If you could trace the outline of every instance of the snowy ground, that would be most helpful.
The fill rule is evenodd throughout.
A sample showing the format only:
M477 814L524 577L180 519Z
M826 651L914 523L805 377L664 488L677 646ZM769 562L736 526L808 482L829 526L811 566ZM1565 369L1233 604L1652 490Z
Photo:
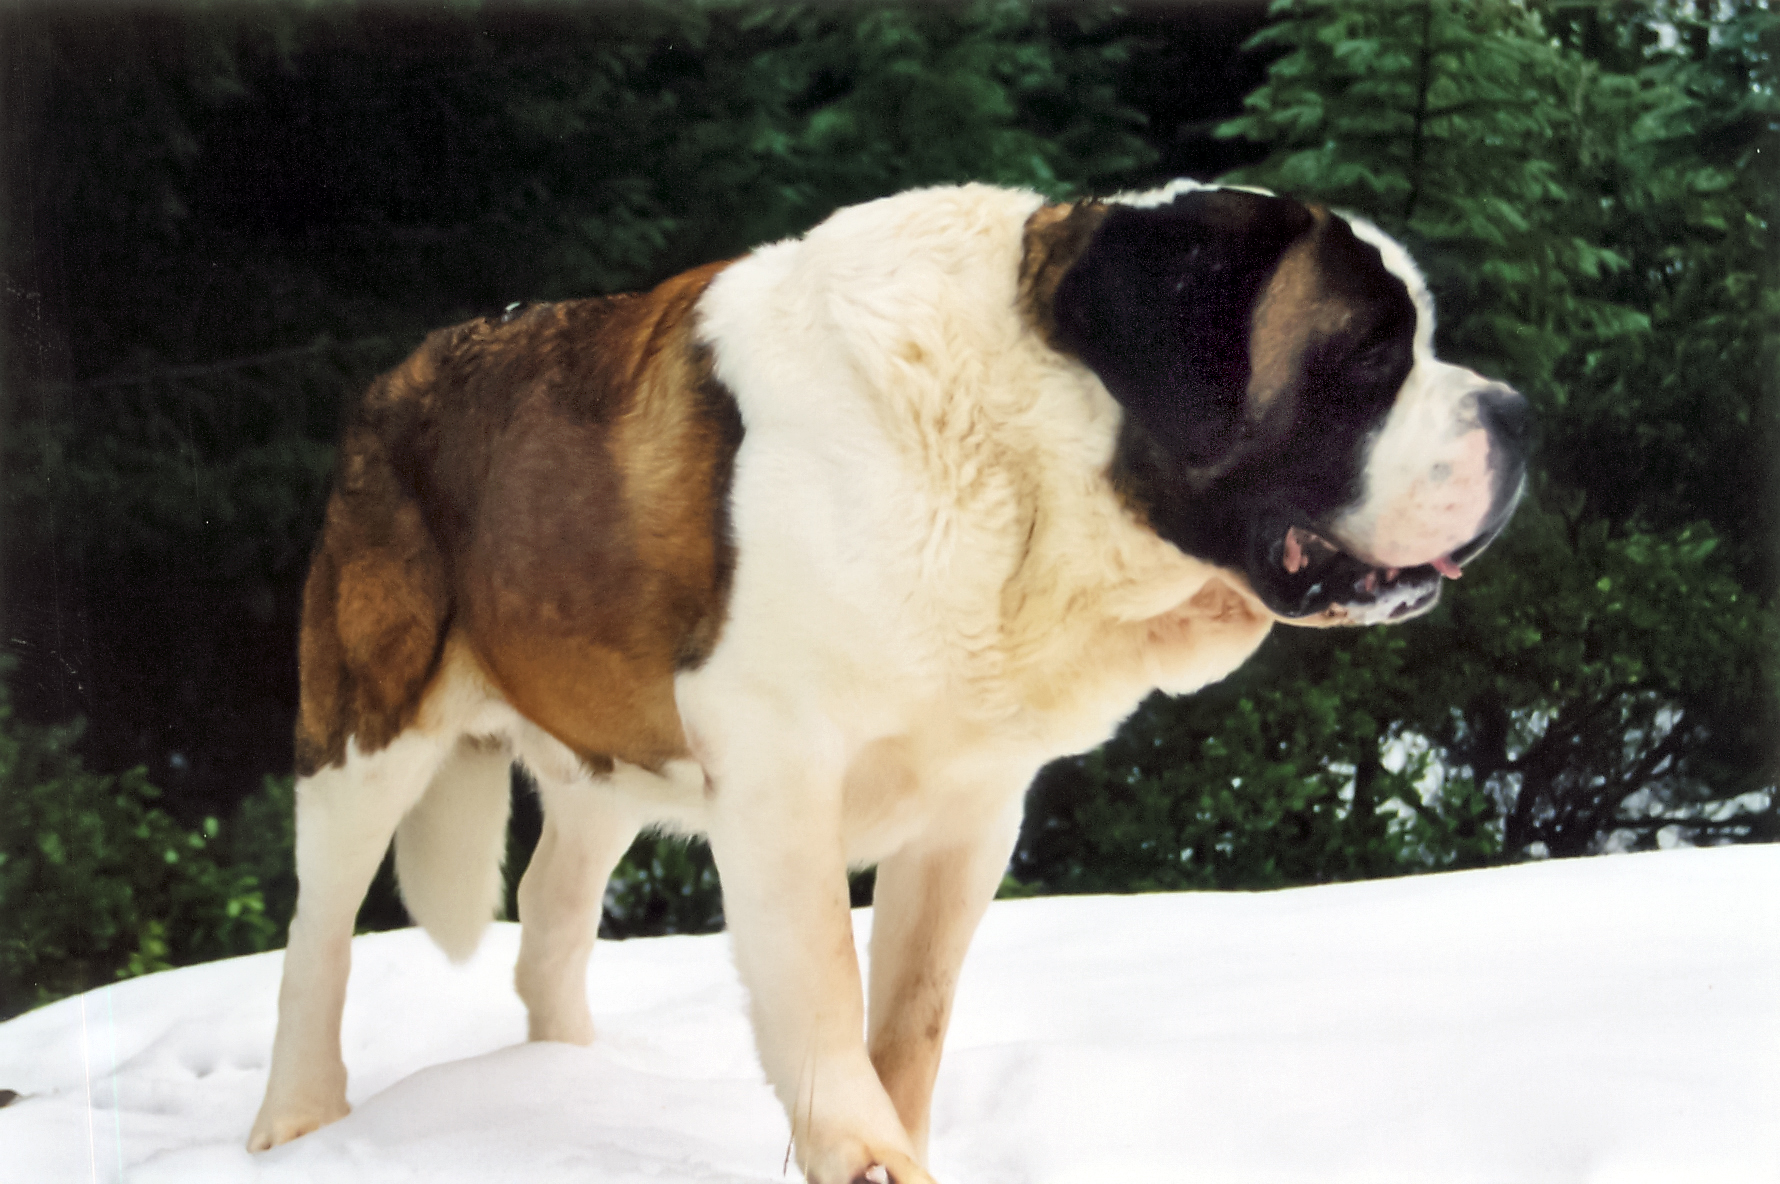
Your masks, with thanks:
M1051 899L996 904L968 961L936 1102L933 1167L944 1184L1068 1182L1370 1182L1780 1181L1780 846L1620 856L1481 872L1263 894ZM724 937L604 943L594 956L592 1000L602 1039L592 1048L523 1044L524 1015L508 984L518 930L500 925L468 966L453 967L416 931L360 937L344 1030L354 1113L346 1120L260 1157L241 1150L265 1080L281 954L250 957L125 982L0 1024L0 1085L25 1095L0 1113L0 1182L361 1182L781 1182L787 1126L758 1073Z

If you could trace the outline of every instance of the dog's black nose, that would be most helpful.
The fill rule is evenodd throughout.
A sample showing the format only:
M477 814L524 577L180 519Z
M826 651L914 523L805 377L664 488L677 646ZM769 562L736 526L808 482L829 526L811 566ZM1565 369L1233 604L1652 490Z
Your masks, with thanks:
M1533 421L1530 407L1526 399L1512 388L1500 383L1493 383L1476 393L1479 420L1490 432L1496 441L1524 455L1532 443Z
M1501 383L1490 383L1475 395L1478 421L1488 434L1490 445L1490 465L1495 486L1491 506L1478 539L1460 550L1465 557L1475 555L1501 530L1512 514L1525 488L1525 480L1535 427L1529 404L1517 391Z

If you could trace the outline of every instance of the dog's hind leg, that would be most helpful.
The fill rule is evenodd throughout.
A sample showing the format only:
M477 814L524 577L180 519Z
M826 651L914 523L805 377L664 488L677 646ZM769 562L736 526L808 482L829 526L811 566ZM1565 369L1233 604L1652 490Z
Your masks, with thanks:
M296 788L296 869L300 891L286 951L278 1007L279 1016L266 1095L247 1142L250 1150L266 1150L342 1117L349 1111L340 1036L355 915L401 819L421 796L456 739L410 731L368 756L349 745L345 760L298 781Z
M610 775L592 774L580 769L536 770L544 820L541 836L519 885L517 899L522 931L514 984L528 1011L529 1039L588 1045L595 1034L586 996L586 972L600 923L605 887L610 874L641 828L642 816L613 788Z

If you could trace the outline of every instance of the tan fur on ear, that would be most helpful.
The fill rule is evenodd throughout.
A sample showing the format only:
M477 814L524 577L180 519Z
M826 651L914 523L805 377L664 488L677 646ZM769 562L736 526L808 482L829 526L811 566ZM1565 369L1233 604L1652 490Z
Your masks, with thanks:
M1344 301L1327 291L1317 257L1318 240L1328 220L1327 210L1310 206L1317 227L1285 251L1256 304L1251 319L1250 356L1250 380L1246 391L1250 421L1260 424L1277 412L1288 419L1294 410L1288 397L1298 386L1306 351L1312 343L1339 332L1351 322L1356 312Z
M1079 257L1108 213L1109 206L1098 202L1080 202L1043 206L1032 214L1025 223L1017 302L1019 314L1047 343L1054 344L1056 335L1053 307L1055 291L1063 276Z

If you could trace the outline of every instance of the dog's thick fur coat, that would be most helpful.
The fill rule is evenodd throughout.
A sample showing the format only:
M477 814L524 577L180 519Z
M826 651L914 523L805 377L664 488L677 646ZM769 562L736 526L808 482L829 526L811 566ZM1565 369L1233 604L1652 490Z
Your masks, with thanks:
M643 295L526 308L438 333L369 391L350 422L305 598L298 750L298 911L293 919L270 1086L249 1145L274 1146L347 1112L338 1034L354 912L393 833L404 899L449 953L466 955L497 906L509 761L521 760L538 781L546 827L519 891L523 939L516 977L535 1039L591 1040L584 980L607 876L641 827L709 836L764 1068L790 1115L800 1166L819 1184L878 1178L923 1182L930 1094L965 946L1002 877L1032 774L1047 760L1101 743L1150 689L1189 693L1239 666L1277 620L1324 624L1394 619L1420 610L1505 521L1521 481L1519 396L1433 358L1427 295L1402 250L1370 228L1281 197L1183 186L1123 202L1047 206L1031 193L969 186L915 192L841 211L802 238L679 277ZM847 868L878 865L870 983L862 987L848 919Z

